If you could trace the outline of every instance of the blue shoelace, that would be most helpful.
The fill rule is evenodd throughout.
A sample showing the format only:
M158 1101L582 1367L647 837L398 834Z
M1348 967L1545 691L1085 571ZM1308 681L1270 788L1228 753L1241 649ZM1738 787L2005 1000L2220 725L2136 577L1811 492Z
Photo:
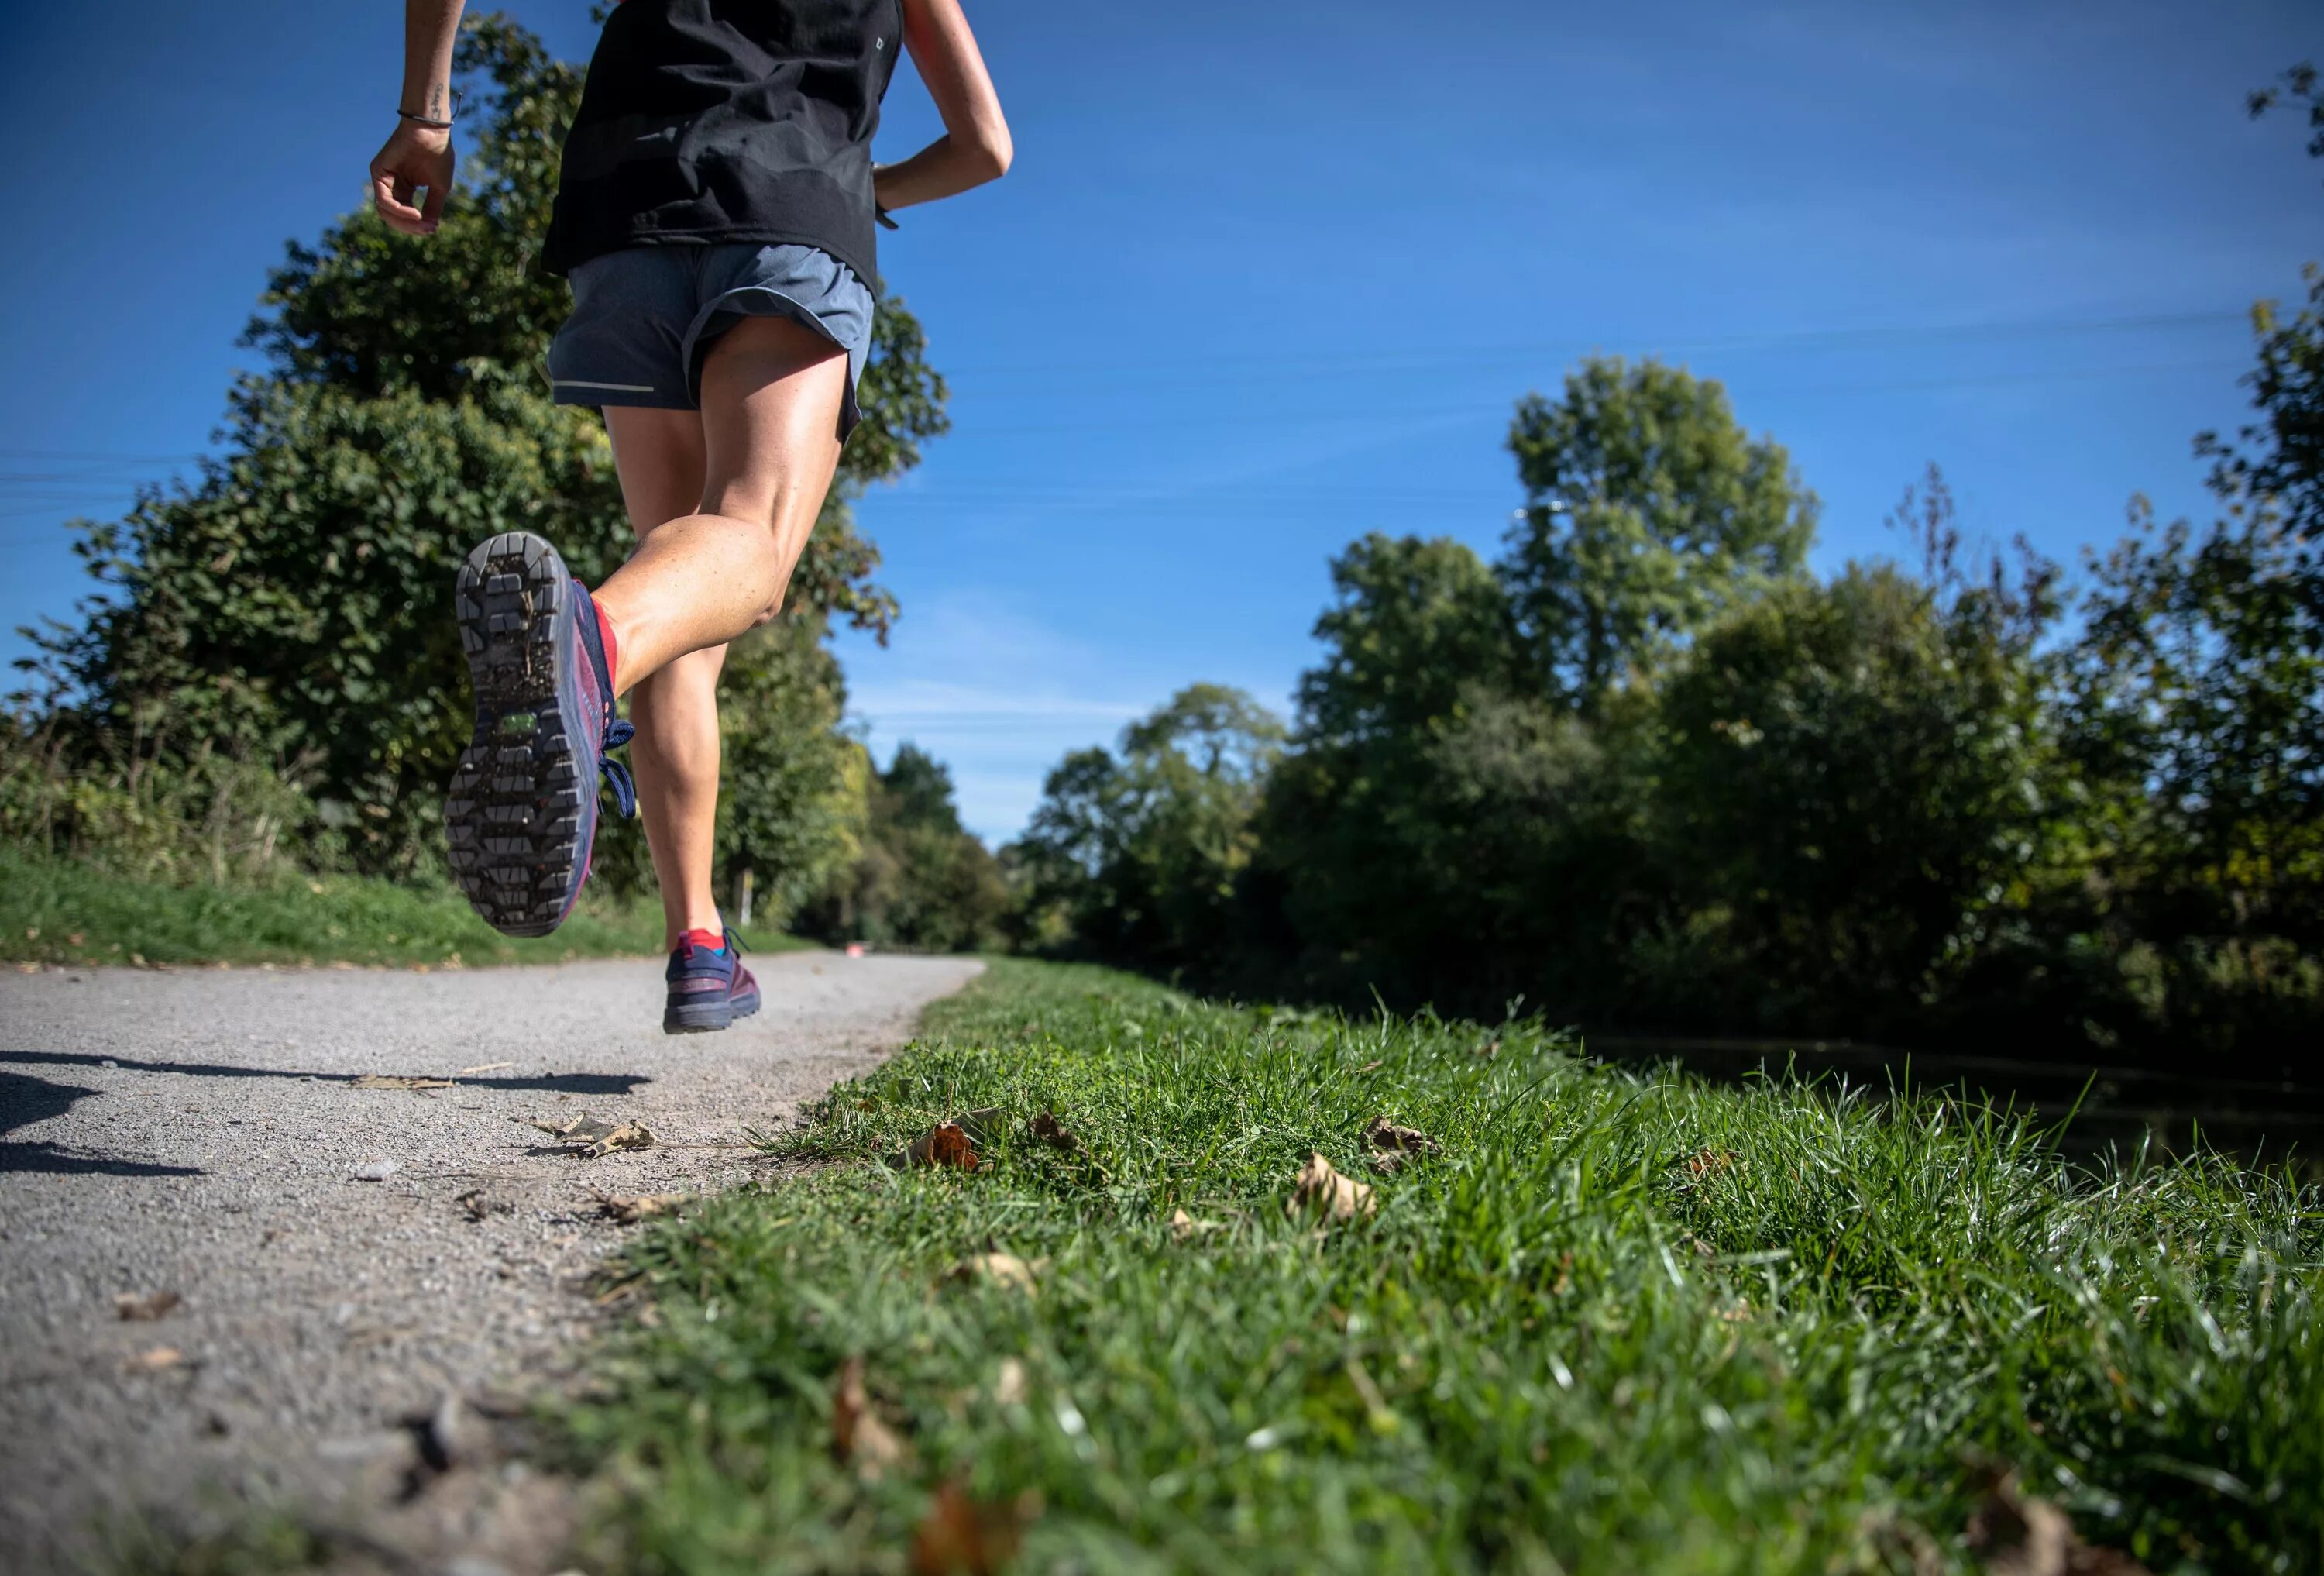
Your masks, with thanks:
M628 768L611 757L610 751L627 743L634 737L634 727L628 720L615 717L608 723L601 742L600 770L607 785L612 788L617 811L625 818L634 816L637 804L634 780Z

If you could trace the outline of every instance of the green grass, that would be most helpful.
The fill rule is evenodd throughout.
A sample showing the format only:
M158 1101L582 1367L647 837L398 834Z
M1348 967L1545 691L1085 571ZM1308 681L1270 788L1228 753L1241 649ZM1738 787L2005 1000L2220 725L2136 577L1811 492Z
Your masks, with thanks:
M208 885L170 886L129 880L81 863L0 844L0 961L65 963L330 963L431 967L554 962L578 957L659 954L663 922L656 902L617 904L591 897L550 937L520 940L502 936L477 917L462 895L450 886L414 887L355 877L320 877L264 889ZM744 940L755 951L780 951L806 945L777 933L752 932Z
M2214 1162L2100 1174L2077 1170L2016 1120L1934 1098L1881 1104L1794 1086L1723 1087L1591 1067L1540 1028L1340 1018L1201 1004L1120 975L1002 961L970 994L937 1008L918 1046L831 1097L816 1125L779 1146L808 1166L643 1230L622 1270L646 1296L597 1356L595 1392L563 1419L568 1461L616 1490L585 1568L641 1572L900 1571L936 1485L956 1479L981 1502L1040 1496L1018 1569L1034 1571L1712 1571L1972 1569L1963 1533L1988 1464L2014 1465L2093 1542L2133 1551L2156 1571L2324 1571L2324 1340L2314 1288L2321 1225L2317 1194ZM834 1378L857 1355L876 1410L909 1442L906 1464L868 1483L831 1455ZM976 1173L894 1171L866 1162L947 1116L988 1105L1005 1113ZM1378 1217L1318 1235L1281 1212L1308 1149L1378 1187ZM1368 1172L1360 1131L1379 1112L1428 1131L1443 1151L1389 1177ZM963 1257L996 1249L1040 1264L1035 1293L945 1278ZM1051 1110L1087 1142L1089 1162L1036 1144L1023 1127ZM1176 1208L1222 1228L1179 1244L1166 1223ZM996 1396L1010 1358L1028 1379L1021 1401Z

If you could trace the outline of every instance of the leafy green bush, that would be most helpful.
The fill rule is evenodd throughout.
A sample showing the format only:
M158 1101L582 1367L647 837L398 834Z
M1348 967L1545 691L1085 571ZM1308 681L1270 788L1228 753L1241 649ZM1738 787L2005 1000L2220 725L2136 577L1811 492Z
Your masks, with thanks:
M16 715L0 720L0 843L79 860L117 874L160 881L271 882L297 871L334 870L342 861L343 838L299 785L312 777L305 762L254 761L206 739L187 751L147 752L133 745L119 760L70 760L53 728Z

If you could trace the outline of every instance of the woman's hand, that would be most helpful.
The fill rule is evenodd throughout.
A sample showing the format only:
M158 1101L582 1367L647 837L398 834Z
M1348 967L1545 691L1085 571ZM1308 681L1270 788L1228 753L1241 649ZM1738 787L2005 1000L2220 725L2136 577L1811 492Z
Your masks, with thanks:
M449 130L403 120L370 165L375 207L389 226L406 235L427 235L437 231L447 195L451 188L456 161ZM414 207L415 193L425 188L425 201Z

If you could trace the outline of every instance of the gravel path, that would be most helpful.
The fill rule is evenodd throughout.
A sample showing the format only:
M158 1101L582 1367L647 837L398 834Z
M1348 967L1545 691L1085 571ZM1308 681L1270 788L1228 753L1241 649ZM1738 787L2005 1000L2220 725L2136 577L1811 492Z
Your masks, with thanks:
M119 1526L122 1506L330 1502L354 1516L420 1453L406 1419L466 1396L460 1439L475 1440L494 1396L548 1371L595 1312L581 1286L622 1233L588 1194L718 1189L752 1174L744 1129L779 1126L805 1101L901 1043L921 1007L973 975L972 961L794 954L756 961L767 1009L724 1035L663 1037L658 964L629 962L456 972L57 970L0 978L0 1548L32 1553L32 1570L58 1563L100 1523ZM524 1568L522 1550L444 1563L439 1552L526 1539L490 1536L475 1496L430 1495L428 1527L396 1536L425 1558L383 1553L387 1567L486 1571ZM583 1115L643 1121L658 1141L641 1151L577 1160L523 1121ZM152 1323L120 1317L115 1296L176 1293L183 1301ZM455 1077L448 1090L356 1088L362 1074ZM495 1470L496 1493L525 1474L508 1464ZM481 1187L482 1219L458 1200Z

